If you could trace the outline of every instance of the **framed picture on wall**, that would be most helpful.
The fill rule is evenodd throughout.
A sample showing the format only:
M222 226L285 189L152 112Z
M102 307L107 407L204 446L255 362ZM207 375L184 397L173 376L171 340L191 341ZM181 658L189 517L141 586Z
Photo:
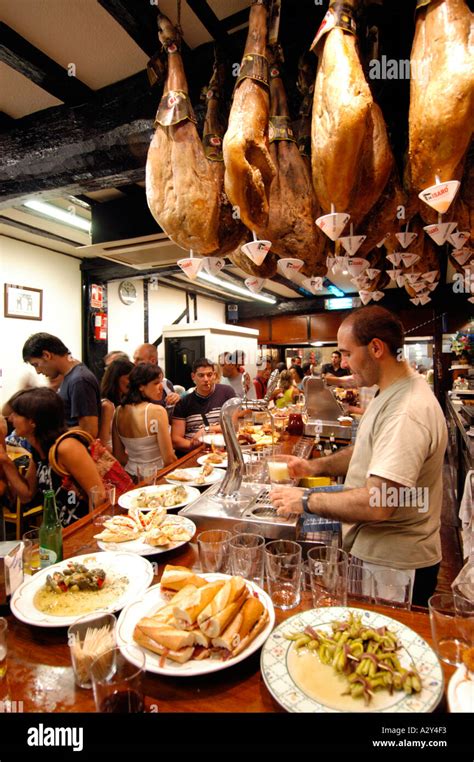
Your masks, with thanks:
M4 284L4 316L11 318L35 320L42 320L43 291L39 289L9 284Z

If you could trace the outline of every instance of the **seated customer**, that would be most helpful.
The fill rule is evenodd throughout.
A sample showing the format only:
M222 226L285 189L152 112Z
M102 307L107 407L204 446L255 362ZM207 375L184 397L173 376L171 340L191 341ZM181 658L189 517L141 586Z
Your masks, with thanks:
M57 438L67 430L62 399L51 389L42 387L18 392L10 400L11 412L10 419L19 435L24 437L32 444L32 457L25 477L21 476L7 454L3 446L0 446L0 465L9 484L23 503L29 502L39 491L54 490L59 519L64 527L88 513L88 492L93 487L98 487L101 495L105 497L104 487L96 466L84 444L72 436L65 439L58 445L56 454L59 465L69 473L82 492L82 496L76 495L74 491L62 486L63 478L52 469L49 463L49 453Z
M215 383L214 362L205 358L201 358L194 363L191 376L196 388L180 400L174 410L171 435L174 447L181 451L188 451L202 444L201 436L208 425L214 431L219 431L220 411L224 402L236 396L234 390L229 386Z
M137 478L139 474L140 466L155 466L160 469L176 460L170 435L167 413L163 407L155 402L162 395L161 372L158 366L142 363L133 368L129 377L129 388L122 400L122 404L115 411L112 428L113 453L129 474Z

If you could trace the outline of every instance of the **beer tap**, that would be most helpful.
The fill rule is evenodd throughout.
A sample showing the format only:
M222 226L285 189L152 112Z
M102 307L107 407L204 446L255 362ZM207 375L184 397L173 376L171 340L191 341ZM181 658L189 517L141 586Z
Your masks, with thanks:
M226 447L228 464L226 473L219 489L212 498L218 500L238 500L238 491L241 485L244 463L240 446L238 442L234 424L234 420L241 409L255 411L263 411L267 409L273 393L278 383L280 372L275 369L269 377L265 398L257 400L249 400L244 392L244 398L235 397L226 401L222 407L220 417L220 423Z

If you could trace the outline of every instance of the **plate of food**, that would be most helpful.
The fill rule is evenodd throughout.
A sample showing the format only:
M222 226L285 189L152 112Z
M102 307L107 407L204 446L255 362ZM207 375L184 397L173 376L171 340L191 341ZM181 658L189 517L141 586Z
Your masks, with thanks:
M169 473L165 478L168 483L175 484L186 484L186 486L198 487L208 486L222 479L224 475L220 469L214 469L212 464L206 463L200 467L196 467L177 469Z
M201 438L204 443L209 445L212 447L225 448L225 440L223 434L219 433L214 434L210 433L208 434L204 434Z
M59 627L68 626L81 616L97 610L113 613L140 597L153 581L153 571L151 563L138 555L122 552L98 552L74 557L45 568L19 586L12 597L10 606L13 614L21 621L41 627Z
M99 548L105 551L113 551L118 550L143 556L153 555L166 552L181 546L190 541L196 532L196 525L186 517L174 515L168 515L165 508L156 508L149 511L144 512L139 509L131 509L126 517L122 515L113 517L104 523L102 531L95 535Z
M141 510L151 510L157 507L164 507L168 509L184 507L194 500L198 498L201 494L198 489L192 487L181 485L171 487L166 484L161 485L152 485L139 488L129 491L120 496L118 503L121 507L127 510L137 508Z
M228 467L227 452L212 452L201 456L197 459L197 463L201 465L211 464L216 468L225 469ZM246 453L242 453L244 462L248 462L250 460L250 456Z
M328 607L309 610L291 617L273 631L264 646L261 656L261 670L266 686L277 702L289 712L361 712L420 713L433 711L442 698L444 687L443 671L436 655L427 642L411 629L396 620L377 612L347 607Z
M146 671L176 677L188 677L219 671L242 661L261 647L273 628L275 617L271 598L258 586L240 577L216 573L197 573L185 567L167 565L163 573L161 583L148 589L140 599L130 603L120 615L117 626L117 645L124 649L131 643L137 644L146 655Z

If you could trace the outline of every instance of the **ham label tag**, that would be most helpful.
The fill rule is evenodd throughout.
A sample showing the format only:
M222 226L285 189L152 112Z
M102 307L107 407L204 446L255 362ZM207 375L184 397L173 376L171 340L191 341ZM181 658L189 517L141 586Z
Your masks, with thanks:
M290 117L274 115L269 117L269 142L271 143L277 141L287 141L296 142L295 136L291 124Z
M174 90L170 90L162 96L157 112L155 120L155 126L159 125L166 127L177 124L187 119L195 123L197 122L188 94L183 91Z
M334 28L341 28L346 31L355 35L357 31L354 10L348 5L341 3L337 0L332 0L332 3L323 20L309 49L314 52L315 49L322 37Z
M267 58L258 54L253 53L244 56L241 63L239 74L236 84L236 88L242 80L246 78L251 78L268 87L269 87L269 64Z

